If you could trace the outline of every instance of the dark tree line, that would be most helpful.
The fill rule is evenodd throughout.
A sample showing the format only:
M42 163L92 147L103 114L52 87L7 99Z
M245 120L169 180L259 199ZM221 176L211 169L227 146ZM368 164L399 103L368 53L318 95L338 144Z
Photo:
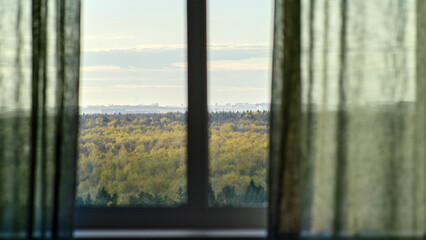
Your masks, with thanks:
M231 186L227 185L222 188L221 192L216 195L210 185L209 188L209 205L213 207L222 207L245 206L261 206L266 203L267 198L265 188L261 185L256 185L252 178L243 195L239 195L236 193L235 186ZM137 196L131 196L129 200L129 205L132 206L155 207L173 207L184 206L187 200L187 192L180 186L177 193L177 202L166 196L163 198L157 195L155 195L142 191L137 194ZM85 201L81 196L77 197L77 205L82 206L117 206L118 195L116 193L112 194L108 193L105 188L101 188L98 192L95 200L93 201L89 196Z

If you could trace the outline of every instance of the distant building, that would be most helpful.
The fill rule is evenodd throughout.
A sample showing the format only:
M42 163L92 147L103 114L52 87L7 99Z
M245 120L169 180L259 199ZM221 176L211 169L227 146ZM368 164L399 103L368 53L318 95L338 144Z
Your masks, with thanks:
M101 109L101 113L104 114L119 114L119 113L123 114L127 113L126 109L119 109L108 108L104 109Z

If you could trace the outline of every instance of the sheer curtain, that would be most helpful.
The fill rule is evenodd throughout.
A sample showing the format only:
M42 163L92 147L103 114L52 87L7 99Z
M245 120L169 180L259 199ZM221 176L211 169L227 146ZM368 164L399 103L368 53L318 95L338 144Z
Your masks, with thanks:
M73 215L78 112L79 43L80 0L35 0L31 1L11 0L0 0L0 239L71 239Z
M306 0L299 1L285 0L276 0L273 70L270 188L270 239L325 238L425 239L426 235L426 130L426 9L426 2L422 0Z

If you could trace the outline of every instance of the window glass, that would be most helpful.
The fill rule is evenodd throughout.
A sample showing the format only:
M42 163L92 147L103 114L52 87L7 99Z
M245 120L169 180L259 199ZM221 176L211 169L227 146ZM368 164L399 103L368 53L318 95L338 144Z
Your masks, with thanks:
M77 206L103 206L177 207L186 204L186 113L187 104L186 81L186 22L185 10L186 4L184 0L82 0L82 53L80 115L80 127L77 195L76 202Z
M208 87L209 117L209 148L210 186L209 205L213 207L261 207L267 205L267 169L269 129L270 83L272 36L272 16L273 0L208 0L208 71L209 83Z

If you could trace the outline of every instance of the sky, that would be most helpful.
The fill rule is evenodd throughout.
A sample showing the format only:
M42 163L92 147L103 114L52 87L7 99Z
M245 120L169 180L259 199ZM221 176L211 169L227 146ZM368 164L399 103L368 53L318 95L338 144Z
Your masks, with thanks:
M161 105L187 105L186 76L186 3L182 0L82 0L82 56L80 105L131 105L159 103ZM208 0L208 89L209 104L220 104L244 102L259 103L270 101L270 85L273 6L272 0Z

